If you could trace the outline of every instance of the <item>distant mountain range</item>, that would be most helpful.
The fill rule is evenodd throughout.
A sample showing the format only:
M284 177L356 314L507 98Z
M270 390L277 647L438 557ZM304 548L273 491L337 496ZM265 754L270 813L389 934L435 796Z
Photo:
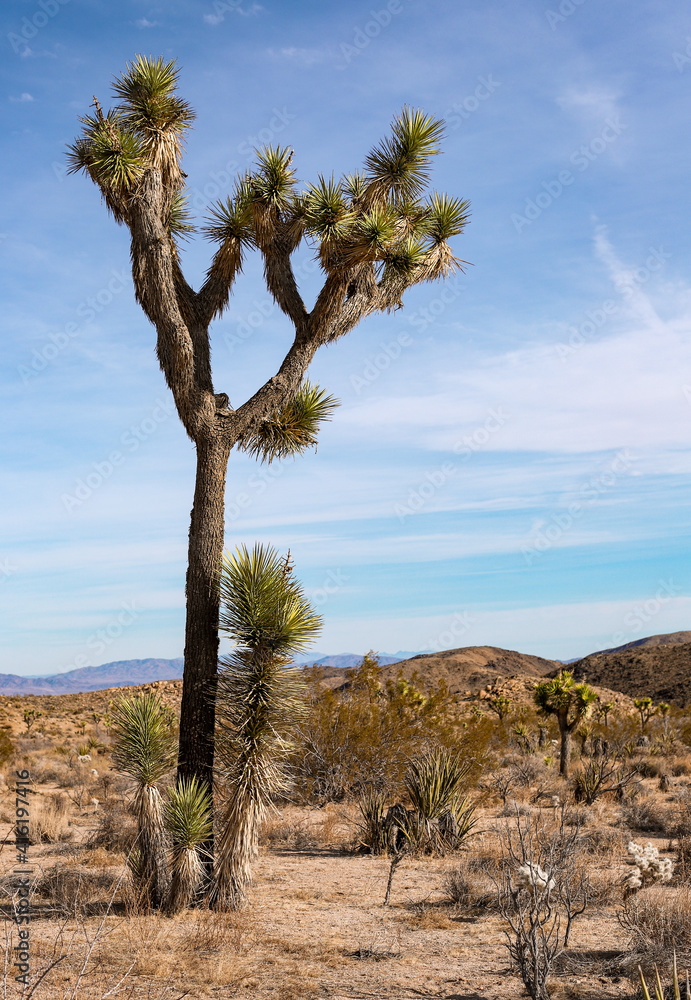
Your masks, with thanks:
M111 662L100 666L80 668L62 673L37 677L32 677L10 674L0 674L0 695L19 695L28 694L43 695L79 693L115 687L134 686L160 680L175 680L183 677L183 657L172 659L158 659L152 658ZM308 657L303 657L296 661L299 665L313 665L346 668L358 665L362 660L363 654L339 654L331 656L320 653L315 653ZM401 651L395 654L382 654L379 658L381 665L387 665L405 659L414 654L409 652Z
M691 630L647 637L610 649L599 651L569 664L577 678L631 696L649 695L656 700L667 700L683 706L691 703ZM499 678L515 676L536 677L554 675L564 666L562 662L489 646L476 646L431 653L416 653L401 650L394 654L377 654L385 677L395 677L399 670L409 677L415 670L429 682L437 683L443 679L454 693L479 689ZM29 677L0 673L0 695L58 695L145 684L160 680L177 680L183 676L183 659L149 659L114 662L43 677ZM363 654L341 654L331 655L315 652L296 661L300 665L317 665L323 668L325 681L335 687L343 684L343 670L359 665Z

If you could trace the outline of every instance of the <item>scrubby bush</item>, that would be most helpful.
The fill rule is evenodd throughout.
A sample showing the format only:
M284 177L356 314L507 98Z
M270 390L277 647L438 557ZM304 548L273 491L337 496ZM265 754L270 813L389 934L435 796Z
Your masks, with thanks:
M472 764L471 777L474 784L490 746L505 743L506 734L496 721L477 710L462 718L456 699L443 682L428 686L415 672L409 680L400 675L395 679L382 680L382 672L375 655L370 652L357 668L345 671L343 684L334 690L323 684L323 673L317 669L306 672L310 693L308 718L301 725L295 757L296 793L300 801L320 804L362 796L369 787L384 792L392 798L400 797L404 789L403 778L409 762L427 748L438 746L454 747Z

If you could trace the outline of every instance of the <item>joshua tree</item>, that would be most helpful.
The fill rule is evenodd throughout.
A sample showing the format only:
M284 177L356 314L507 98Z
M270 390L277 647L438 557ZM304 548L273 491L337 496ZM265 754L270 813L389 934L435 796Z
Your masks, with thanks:
M293 748L291 734L301 714L303 694L300 672L288 666L293 655L307 648L321 628L321 621L304 596L300 584L293 578L289 558L281 559L274 548L256 545L250 553L244 546L223 560L220 589L222 601L220 628L237 644L234 653L223 659L218 685L217 755L220 775L227 788L227 803L220 821L211 901L218 907L241 907L251 876L251 861L257 852L258 829L275 796L289 788L286 758Z
M32 727L43 715L43 713L35 709L25 709L23 715L27 735L28 735Z
M597 700L597 693L585 683L576 685L571 671L561 670L556 678L539 683L535 690L535 702L539 710L548 715L555 714L559 727L561 740L560 757L560 774L567 778L571 747L571 735L588 715L593 702Z
M502 694L493 694L488 698L486 703L488 708L497 714L500 722L509 714L512 704L511 700L506 696Z
M171 788L165 807L165 823L172 842L170 867L172 876L167 906L168 912L172 915L191 904L200 886L204 871L204 866L200 857L200 848L210 837L213 825L210 796L207 789L193 777L189 779L181 778L177 788Z
M663 732L666 737L668 733L669 721L669 716L671 709L670 703L661 702L657 708L657 713L662 717L663 723Z
M157 784L174 766L176 758L176 738L172 728L170 715L156 695L148 693L131 698L124 698L113 707L113 723L111 731L113 738L112 762L115 769L130 776L136 782L135 805L138 822L137 848L139 855L136 873L152 906L158 907L163 900L168 882L163 801Z
M656 712L651 697L645 696L647 697L635 698L634 701L634 706L639 713L641 721L641 730L644 734L646 725L650 719Z
M193 229L186 212L181 155L183 140L195 117L192 108L176 94L178 71L174 63L138 56L112 84L117 104L105 114L94 97L94 114L82 118L83 133L69 148L70 171L84 171L97 186L115 220L130 229L132 269L136 297L157 332L157 356L185 430L197 447L197 473L189 536L184 678L181 711L178 776L194 774L211 788L213 767L214 695L218 659L219 571L223 551L225 479L229 455L234 446L268 462L314 445L319 421L329 417L336 402L303 380L317 348L344 336L369 314L401 308L404 290L416 283L441 279L461 266L447 240L463 231L468 218L468 202L427 191L431 159L439 151L444 123L407 107L392 123L392 133L367 154L364 170L338 180L321 178L299 193L289 147L258 150L256 166L239 177L232 195L214 206L203 232L217 247L202 287L196 293L183 278L178 245ZM209 326L223 312L247 252L261 253L268 290L295 330L293 342L276 373L238 408L231 407L227 393L215 391L211 372ZM304 239L313 247L326 279L310 312L303 303L290 260Z
M608 720L610 712L615 708L615 701L608 701L606 702L601 702L598 707L597 711L599 717L603 718L605 728L608 729Z

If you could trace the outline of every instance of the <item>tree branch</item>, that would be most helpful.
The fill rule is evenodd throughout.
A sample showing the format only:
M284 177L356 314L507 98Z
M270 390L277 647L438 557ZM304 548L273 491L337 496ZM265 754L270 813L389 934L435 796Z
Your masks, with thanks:
M280 236L260 248L264 257L264 273L267 286L279 308L292 320L298 334L304 330L309 319L309 315L299 292L290 259L290 244Z
M128 222L131 234L132 271L137 300L157 331L157 356L167 384L172 392L180 418L189 435L195 440L202 425L212 421L215 408L211 379L208 340L197 324L193 324L195 335L191 334L186 315L192 312L193 304L187 290L193 295L183 278L170 238L163 225L161 207L165 194L159 170L149 170L130 203Z

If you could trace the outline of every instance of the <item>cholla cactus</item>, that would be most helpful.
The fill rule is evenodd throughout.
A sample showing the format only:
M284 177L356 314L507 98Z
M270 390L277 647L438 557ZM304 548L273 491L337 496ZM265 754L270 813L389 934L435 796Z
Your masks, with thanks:
M555 884L554 879L550 877L549 873L544 871L539 864L527 863L518 868L516 872L516 880L519 887L528 888L534 887L540 891L549 891L554 888Z
M628 855L627 862L633 868L624 880L625 889L630 893L653 884L670 882L673 874L673 860L665 858L660 858L658 850L650 842L645 846L630 841L627 850Z

